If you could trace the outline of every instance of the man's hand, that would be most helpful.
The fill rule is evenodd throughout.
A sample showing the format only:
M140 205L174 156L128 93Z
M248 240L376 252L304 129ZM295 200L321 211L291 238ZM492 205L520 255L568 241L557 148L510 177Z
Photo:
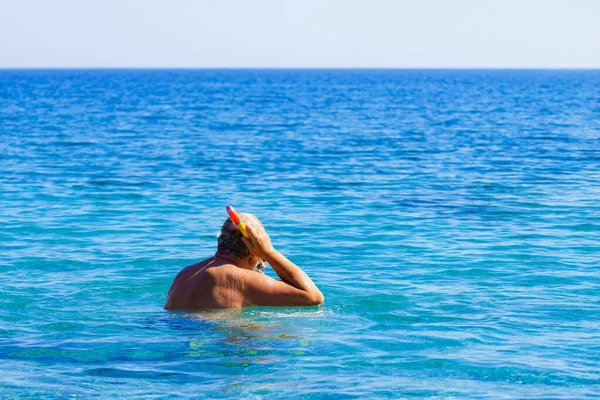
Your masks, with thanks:
M246 224L247 231L250 237L250 239L243 237L241 239L245 244L252 254L264 260L265 260L271 255L276 252L271 242L270 238L264 229L257 229L250 225Z

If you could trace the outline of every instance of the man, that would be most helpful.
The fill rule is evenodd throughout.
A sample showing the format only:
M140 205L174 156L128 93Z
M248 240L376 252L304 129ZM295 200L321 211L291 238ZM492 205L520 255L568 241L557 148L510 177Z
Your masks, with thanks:
M214 257L184 268L176 277L170 289L165 309L169 310L184 309L188 310L209 309L240 308L250 306L305 306L322 304L324 300L323 295L313 282L302 270L273 248L271 241L259 220L253 215L244 213L239 216L246 225L250 240L244 237L230 218L223 225L218 241L218 249ZM259 269L263 259L269 263L282 281L276 280L264 274Z

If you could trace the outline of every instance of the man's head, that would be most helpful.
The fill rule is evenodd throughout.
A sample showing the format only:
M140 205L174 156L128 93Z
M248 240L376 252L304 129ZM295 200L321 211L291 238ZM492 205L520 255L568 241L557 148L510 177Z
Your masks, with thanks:
M218 238L218 252L230 255L239 259L245 259L251 256L251 253L241 239L242 235L237 226L228 218L222 226L220 235ZM262 224L256 216L248 213L241 213L240 216L241 221L253 227L253 228L264 229Z

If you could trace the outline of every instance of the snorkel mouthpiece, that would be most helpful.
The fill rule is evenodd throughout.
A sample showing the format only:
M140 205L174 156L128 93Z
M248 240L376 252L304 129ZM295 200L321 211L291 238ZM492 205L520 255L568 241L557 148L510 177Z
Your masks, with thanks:
M240 216L239 215L231 205L227 205L226 210L228 214L232 221L236 225L243 236L249 239L249 236L246 227L245 223L241 222Z

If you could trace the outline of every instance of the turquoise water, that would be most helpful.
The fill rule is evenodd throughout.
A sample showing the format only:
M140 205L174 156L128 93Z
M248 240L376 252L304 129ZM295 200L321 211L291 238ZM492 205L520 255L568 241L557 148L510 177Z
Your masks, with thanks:
M318 398L434 397L445 398L582 398L600 394L600 73L596 71L150 71L0 71L0 304L0 397L113 398L157 397L280 398L295 396ZM304 269L326 295L324 306L307 308L253 308L231 313L173 313L162 310L171 281L182 267L212 255L227 203L262 219L276 247Z

